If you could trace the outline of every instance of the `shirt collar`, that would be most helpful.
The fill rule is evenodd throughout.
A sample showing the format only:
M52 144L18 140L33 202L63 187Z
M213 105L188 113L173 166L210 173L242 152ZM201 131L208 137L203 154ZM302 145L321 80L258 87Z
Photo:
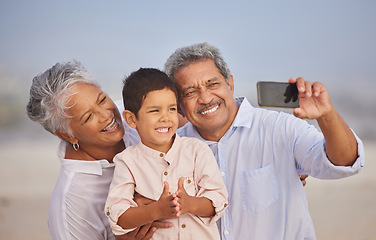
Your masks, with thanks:
M107 160L103 159L104 160L86 161L82 160L66 159L65 156L66 142L62 140L59 144L58 151L58 158L60 159L61 165L62 167L74 172L86 173L87 174L102 175L103 169L107 168L114 167L114 163L109 163Z
M246 97L238 97L234 99L235 102L238 107L238 111L236 116L232 124L224 136L226 136L228 132L234 128L235 127L245 127L250 128L252 124L252 122L253 114L249 114L250 111L253 111L254 107L250 104ZM189 122L183 127L182 126L182 130L190 134L189 135L189 136L197 138L205 142L210 145L211 144L216 142L206 140L202 138L197 129L194 125Z
M177 134L175 132L175 138L173 143L171 147L167 153L164 153L151 148L143 144L141 140L137 145L140 149L141 148L143 153L150 157L159 159L163 159L169 163L170 164L173 162L176 157L178 151L179 151L181 143L181 137Z
M246 97L238 97L234 99L239 109L238 110L237 114L231 127L245 127L250 128L252 124L252 122L253 114L248 114L254 110L254 108L249 102Z

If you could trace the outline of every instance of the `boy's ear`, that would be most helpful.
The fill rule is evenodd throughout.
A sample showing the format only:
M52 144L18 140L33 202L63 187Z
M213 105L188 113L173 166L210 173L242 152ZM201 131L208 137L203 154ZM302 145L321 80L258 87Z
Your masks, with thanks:
M77 143L77 141L74 137L70 137L67 133L59 131L58 129L55 133L57 137L58 136L61 139L65 140L71 143L72 144Z
M124 110L122 114L123 114L123 117L127 123L130 127L135 128L136 126L136 118L135 114L128 110Z

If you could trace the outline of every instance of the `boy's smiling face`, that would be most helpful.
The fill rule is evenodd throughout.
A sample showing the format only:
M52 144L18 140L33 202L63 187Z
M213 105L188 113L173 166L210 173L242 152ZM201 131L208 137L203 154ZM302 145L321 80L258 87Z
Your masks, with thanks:
M178 123L177 100L174 92L167 88L161 90L152 91L147 94L143 101L140 109L134 121L135 126L139 134L143 144L153 149L166 153L170 148L173 142L172 136L173 137L178 127Z

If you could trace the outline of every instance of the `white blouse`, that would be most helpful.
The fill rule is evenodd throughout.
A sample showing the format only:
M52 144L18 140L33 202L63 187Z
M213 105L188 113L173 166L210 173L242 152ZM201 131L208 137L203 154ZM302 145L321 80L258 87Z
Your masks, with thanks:
M61 141L59 145L57 153L61 163L61 168L50 202L48 218L48 223L51 240L88 239L96 239L100 240L115 239L109 225L107 218L103 211L109 188L113 175L114 169L114 164L110 163L106 160L90 161L72 160L64 158L66 146L65 142Z

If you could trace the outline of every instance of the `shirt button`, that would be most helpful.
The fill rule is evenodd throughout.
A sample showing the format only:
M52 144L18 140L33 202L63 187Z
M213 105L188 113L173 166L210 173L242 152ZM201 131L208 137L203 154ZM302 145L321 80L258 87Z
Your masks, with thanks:
M163 157L165 155L162 153L160 153L160 157Z
M230 232L226 231L225 230L224 235L228 236L230 234L228 233Z
M182 224L182 228L186 228L186 224Z
M219 173L221 174L222 178L225 174L223 171Z
M168 174L167 170L166 172L165 170L164 175L167 176Z
M186 181L189 183L191 183L191 180L189 179Z

